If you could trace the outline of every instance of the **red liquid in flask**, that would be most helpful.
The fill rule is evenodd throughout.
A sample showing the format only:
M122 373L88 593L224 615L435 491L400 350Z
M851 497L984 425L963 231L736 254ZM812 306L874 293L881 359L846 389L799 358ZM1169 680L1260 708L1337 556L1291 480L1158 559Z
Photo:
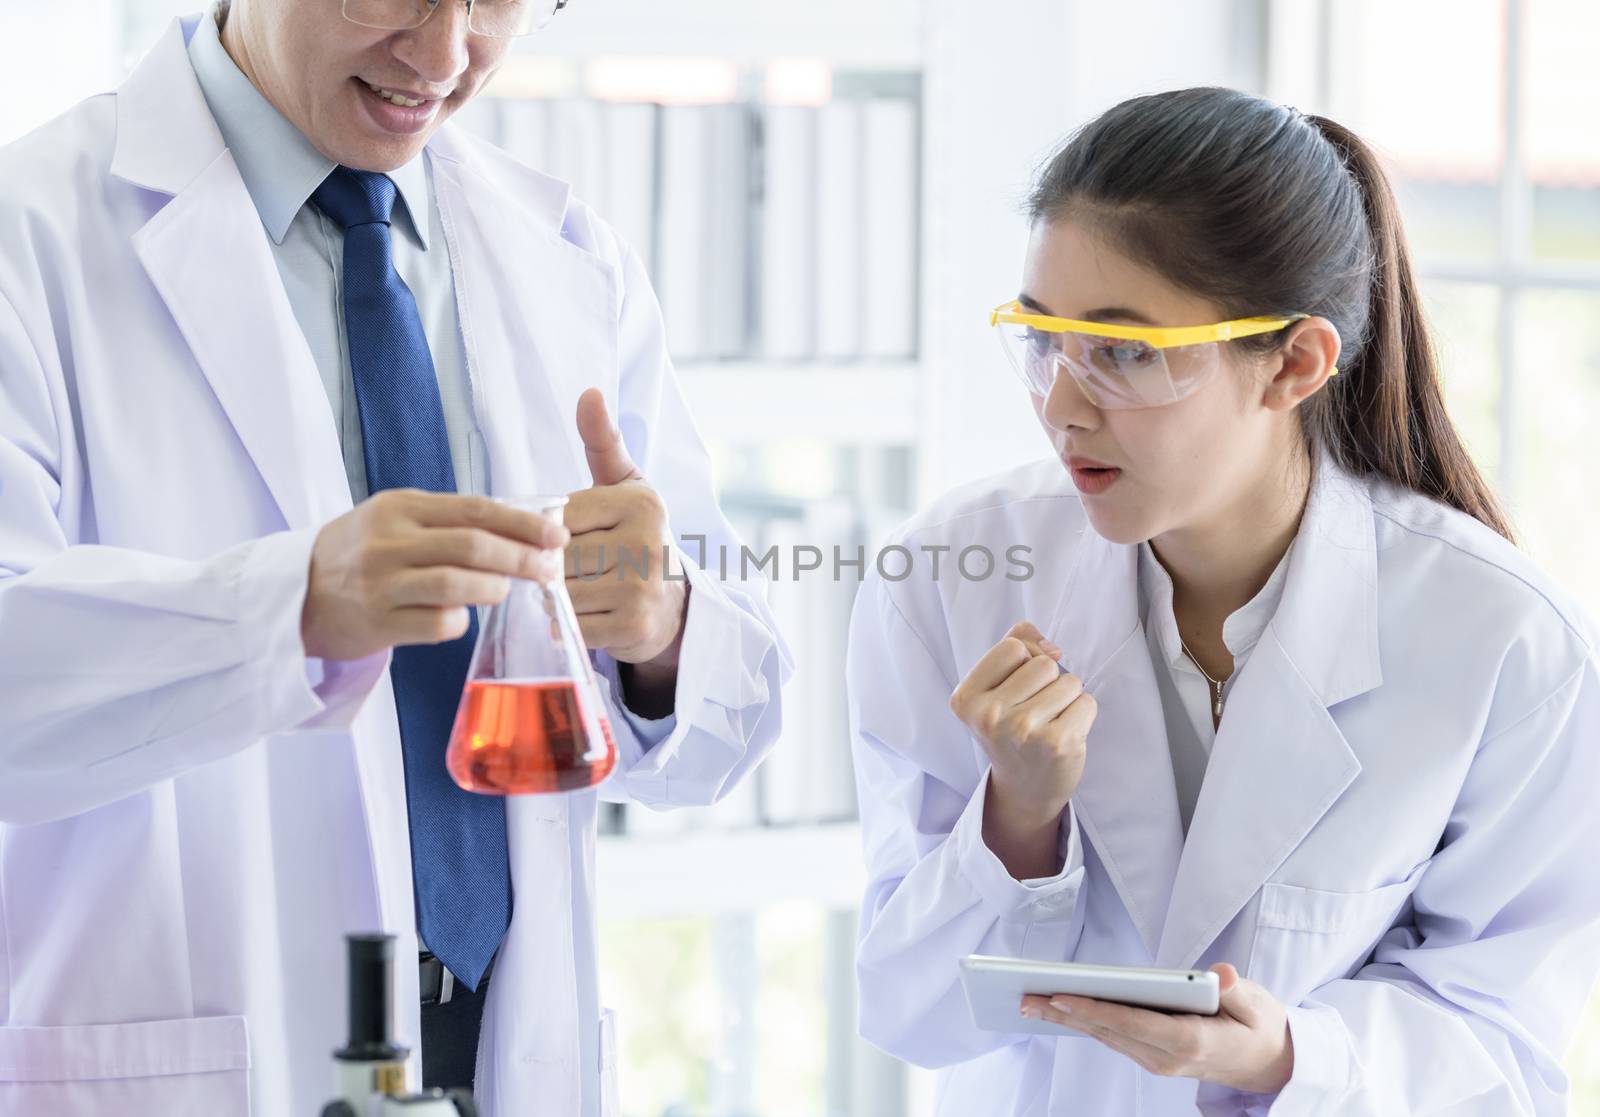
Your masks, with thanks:
M615 766L616 752L609 726L603 714L594 716L604 740L592 741L581 713L580 700L573 680L483 680L470 681L456 721L447 753L447 767L458 785L470 791L504 794L549 793L586 789L600 783Z

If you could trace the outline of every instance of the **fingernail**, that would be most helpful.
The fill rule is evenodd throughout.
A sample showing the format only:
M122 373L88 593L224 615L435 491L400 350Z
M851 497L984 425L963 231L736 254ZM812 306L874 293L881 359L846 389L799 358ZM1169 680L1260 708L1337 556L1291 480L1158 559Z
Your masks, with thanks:
M1036 1020L1040 1018L1039 1010L1030 1005L1024 1005L1021 1010L1021 1015L1027 1019Z
M1060 999L1052 999L1050 1003L1051 1007L1065 1014L1071 1014L1073 1011L1069 1003Z

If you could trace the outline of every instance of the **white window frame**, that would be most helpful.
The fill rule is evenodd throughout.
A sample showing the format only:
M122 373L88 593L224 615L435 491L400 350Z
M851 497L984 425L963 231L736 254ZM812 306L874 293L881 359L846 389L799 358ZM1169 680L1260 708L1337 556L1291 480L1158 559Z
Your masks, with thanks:
M1502 150L1498 180L1499 201L1495 231L1496 253L1480 261L1439 259L1420 254L1415 262L1419 280L1479 284L1496 292L1497 358L1499 381L1497 420L1500 448L1496 487L1509 508L1516 508L1519 482L1517 432L1519 377L1517 362L1517 300L1527 290L1600 291L1600 261L1542 261L1531 255L1534 197L1525 154L1526 112L1524 47L1530 0L1502 0L1503 29L1500 70ZM1268 0L1267 94L1277 100L1327 109L1331 101L1332 75L1345 45L1341 42L1334 10L1337 0Z

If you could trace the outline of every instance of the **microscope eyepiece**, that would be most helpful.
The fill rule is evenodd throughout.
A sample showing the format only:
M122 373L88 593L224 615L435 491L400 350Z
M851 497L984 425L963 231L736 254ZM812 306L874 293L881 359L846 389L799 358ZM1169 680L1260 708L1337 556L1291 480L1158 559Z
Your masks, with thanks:
M392 980L395 940L393 935L367 934L347 934L349 1042L334 1053L337 1059L348 1062L395 1062L405 1060L407 1050L393 1043L390 1028L393 984Z

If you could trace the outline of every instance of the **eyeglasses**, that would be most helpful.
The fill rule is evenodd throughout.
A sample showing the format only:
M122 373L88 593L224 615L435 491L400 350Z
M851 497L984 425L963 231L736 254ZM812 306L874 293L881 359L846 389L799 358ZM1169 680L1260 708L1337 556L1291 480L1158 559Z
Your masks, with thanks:
M1281 330L1308 316L1303 314L1286 317L1257 317L1191 327L1137 327L1082 321L1029 313L1015 300L994 309L990 314L1008 358L1029 389L1040 397L1048 396L1060 371L1065 369L1092 404L1102 409L1133 409L1160 406L1183 399L1203 386L1221 365L1221 343Z
M566 7L570 0L463 0L468 6L468 27L471 32L488 37L509 38L522 36L545 27L557 12ZM343 16L350 22L366 27L383 30L410 30L423 26L442 0L343 0Z

